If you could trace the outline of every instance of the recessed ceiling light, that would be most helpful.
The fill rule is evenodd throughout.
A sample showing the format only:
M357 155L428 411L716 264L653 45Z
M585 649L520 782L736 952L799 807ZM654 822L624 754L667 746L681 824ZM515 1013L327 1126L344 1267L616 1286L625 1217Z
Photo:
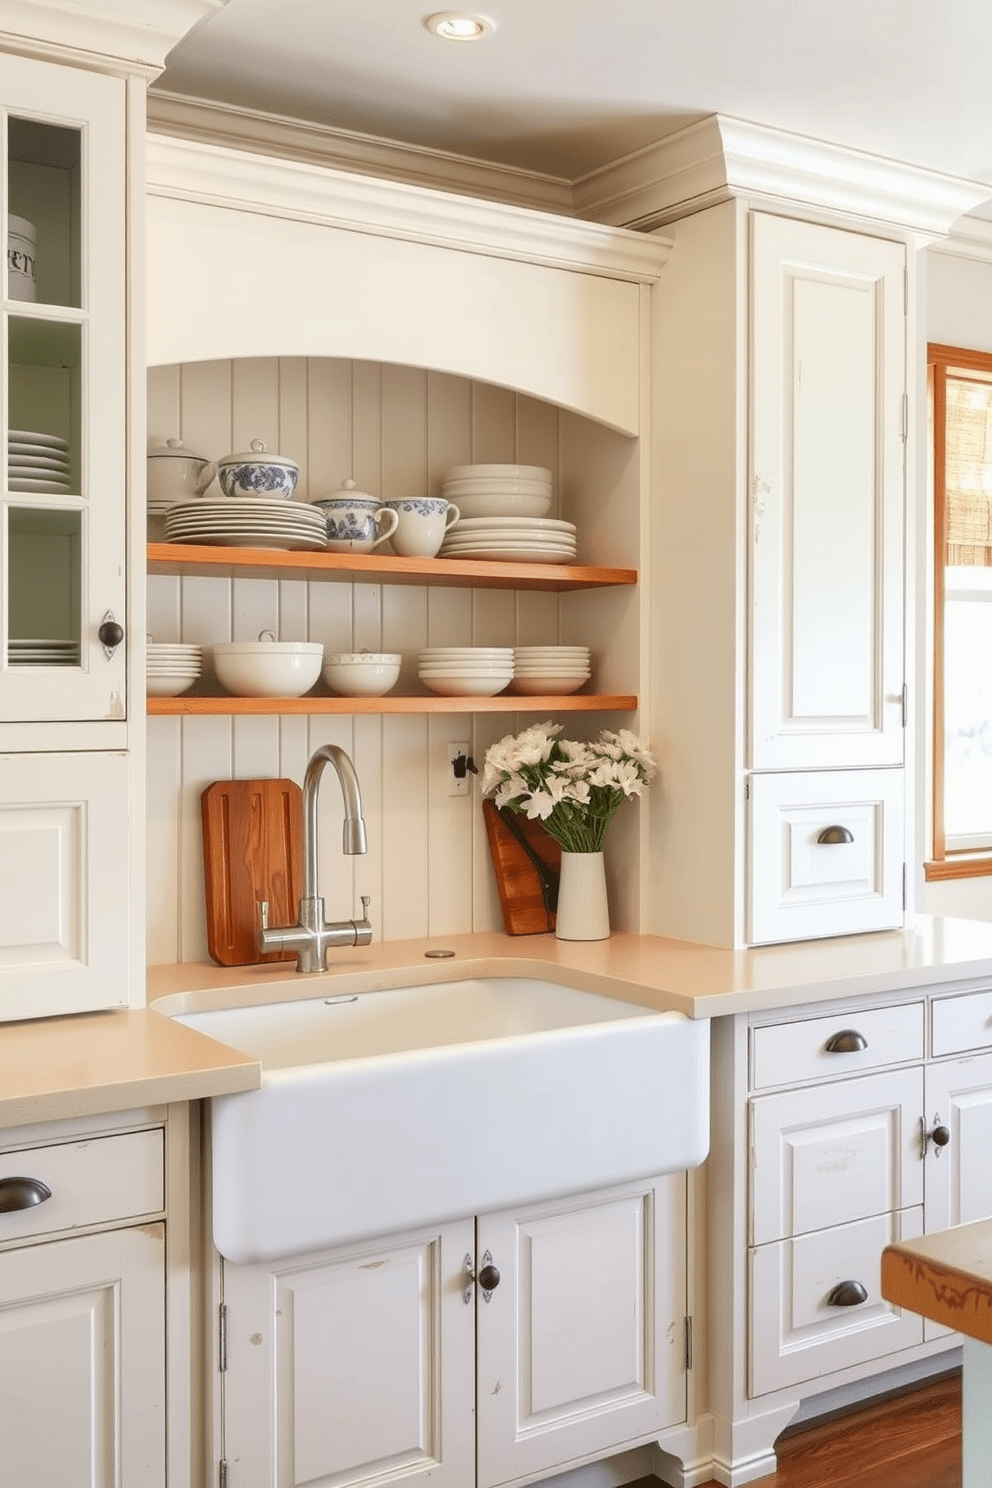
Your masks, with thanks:
M440 38L453 41L477 41L491 34L495 28L495 23L486 16L460 11L445 11L432 14L423 21L427 29Z

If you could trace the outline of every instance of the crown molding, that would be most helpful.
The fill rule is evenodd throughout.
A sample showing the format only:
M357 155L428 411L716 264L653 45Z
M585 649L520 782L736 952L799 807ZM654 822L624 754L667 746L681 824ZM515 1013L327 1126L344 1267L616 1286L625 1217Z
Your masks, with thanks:
M466 156L399 143L368 135L261 111L204 101L152 88L147 101L149 129L160 134L383 178L508 204L567 215L573 214L571 184L562 178L491 164Z
M163 70L168 53L184 35L228 4L228 0L123 0L0 0L0 25L4 48L47 57L60 56L94 67L121 69L153 77Z
M944 237L958 219L992 195L988 185L722 115L714 115L572 183L573 209L582 217L647 231L725 201L741 196L879 223L924 240Z
M245 151L149 133L146 143L146 188L149 194L209 203L237 211L287 217L348 230L399 238L647 284L657 281L672 246L662 238L608 226L346 172L305 162L257 155Z
M932 250L947 255L974 259L989 263L992 262L992 220L967 215L955 223L948 237L931 245Z

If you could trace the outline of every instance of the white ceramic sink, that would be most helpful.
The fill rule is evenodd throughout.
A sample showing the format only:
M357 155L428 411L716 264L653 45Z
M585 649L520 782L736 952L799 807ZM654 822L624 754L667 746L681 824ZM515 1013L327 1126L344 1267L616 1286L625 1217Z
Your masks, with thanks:
M261 1090L212 1099L213 1236L218 1250L231 1261L252 1262L700 1164L708 1153L708 1024L538 980L487 978L349 995L329 995L176 1016L177 1020L259 1059L263 1068Z

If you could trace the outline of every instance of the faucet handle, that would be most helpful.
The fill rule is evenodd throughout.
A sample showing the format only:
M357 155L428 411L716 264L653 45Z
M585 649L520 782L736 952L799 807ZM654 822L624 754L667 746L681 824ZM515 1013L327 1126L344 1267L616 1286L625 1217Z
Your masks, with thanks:
M367 895L360 896L362 908L363 919L367 921L369 913L369 908L371 901L371 897Z
M267 900L260 900L258 903L259 923L261 930L265 931L268 927L269 917L269 904Z

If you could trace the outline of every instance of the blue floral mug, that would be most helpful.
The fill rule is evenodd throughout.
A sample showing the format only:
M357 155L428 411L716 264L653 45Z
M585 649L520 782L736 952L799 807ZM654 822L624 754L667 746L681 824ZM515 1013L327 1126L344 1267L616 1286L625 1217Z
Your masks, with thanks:
M402 556L429 558L435 556L441 548L448 528L461 517L458 507L443 498L427 497L408 497L384 502L383 506L397 513L397 525L391 539L395 553Z

